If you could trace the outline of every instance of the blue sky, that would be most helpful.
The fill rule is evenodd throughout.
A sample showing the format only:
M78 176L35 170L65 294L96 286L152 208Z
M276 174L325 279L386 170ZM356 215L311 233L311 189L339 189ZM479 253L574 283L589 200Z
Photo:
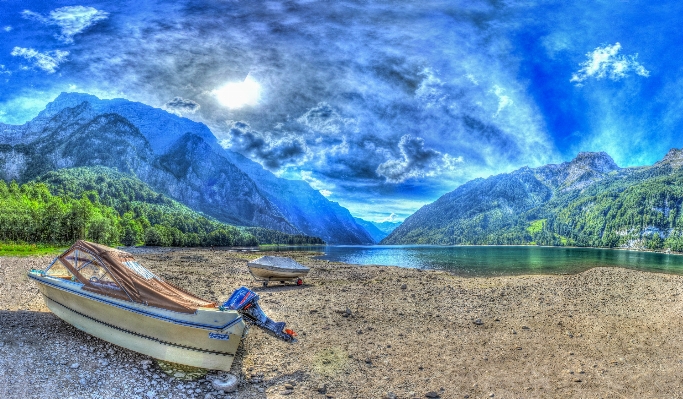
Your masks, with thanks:
M301 179L361 217L379 222L393 214L400 220L469 179L572 159L579 151L607 151L620 166L651 164L664 156L669 148L683 146L679 133L683 127L683 56L681 52L683 4L679 2L609 1L446 1L442 2L194 1L41 2L0 0L0 122L19 124L31 119L62 91L86 92L104 98L120 97L149 104L207 124L225 147L238 151L284 178Z

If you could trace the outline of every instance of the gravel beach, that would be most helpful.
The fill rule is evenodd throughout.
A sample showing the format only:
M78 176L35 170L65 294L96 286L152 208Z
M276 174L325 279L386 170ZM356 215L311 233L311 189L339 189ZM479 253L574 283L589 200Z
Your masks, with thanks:
M613 268L597 268L575 275L565 275L463 278L445 272L387 267L356 266L313 259L314 253L281 252L276 255L290 256L312 269L303 286L273 284L265 288L253 280L246 268L246 261L261 256L264 252L226 250L133 248L140 263L176 285L205 298L223 301L241 284L250 287L261 296L261 306L272 319L285 322L298 333L299 343L286 344L253 327L244 341L231 371L240 381L237 393L218 392L210 383L222 373L213 371L191 378L190 370L166 370L165 364L82 333L49 313L34 283L25 276L30 268L44 268L53 257L0 257L0 398L255 398L389 398L683 398L683 333L682 310L683 277Z

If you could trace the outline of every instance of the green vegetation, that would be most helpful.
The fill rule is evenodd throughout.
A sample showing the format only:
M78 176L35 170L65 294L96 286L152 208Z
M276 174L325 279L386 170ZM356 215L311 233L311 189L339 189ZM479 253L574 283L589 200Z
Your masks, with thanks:
M0 180L0 242L25 243L39 243L53 245L69 245L79 238L111 245L189 246L255 246L260 243L298 243L305 244L322 242L317 237L295 236L260 228L242 228L224 224L197 212L153 190L139 179L105 167L84 167L48 172L35 181L19 185L15 182L7 183Z
M572 245L587 246L616 247L632 242L640 242L645 247L651 249L669 249L680 252L683 248L683 218L681 218L681 206L683 202L683 174L680 169L671 174L663 174L649 168L624 176L611 177L578 194L559 196L547 204L542 211L552 215L545 230L548 235L563 235Z
M58 247L47 245L25 244L4 243L0 243L0 256L24 256L47 255L55 255L64 251L66 247Z
M529 227L527 227L527 232L531 235L539 233L543 230L547 220L545 219L541 219L539 220L535 220L529 223Z
M292 235L273 230L257 227L248 227L243 229L256 237L259 243L274 245L322 245L326 242L317 237L313 237L304 235Z
M388 243L473 244L512 244L608 247L633 246L657 250L670 250L683 252L683 169L664 164L641 168L625 169L610 173L601 180L589 185L584 189L566 189L562 185L554 188L540 183L532 169L521 170L510 174L475 180L444 196L420 214L420 218L414 222L408 219L403 227L411 226Z
M69 243L81 238L85 238L104 243L113 243L117 241L118 223L118 216L114 210L99 203L94 192L84 193L80 198L68 197L60 197L52 195L45 184L35 183L27 183L20 186L15 182L11 182L8 186L4 181L0 181L0 242L27 243L42 243L56 245Z

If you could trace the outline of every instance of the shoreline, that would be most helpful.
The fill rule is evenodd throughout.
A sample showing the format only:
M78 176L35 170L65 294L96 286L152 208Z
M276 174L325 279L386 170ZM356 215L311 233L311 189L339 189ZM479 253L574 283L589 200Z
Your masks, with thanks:
M362 248L383 247L389 248L394 247L428 247L447 248L451 247L455 248L462 247L520 247L559 248L584 249L618 250L638 252L653 253L658 253L670 255L683 255L683 252L677 252L669 249L663 250L653 250L644 248L626 247L616 247L562 246L556 246L529 244L467 244L463 245L459 244L454 245L428 244L395 244L351 245L341 244L337 245L333 244L319 245L299 245L283 246L285 252L287 248L298 248L319 247L323 248L327 246L338 247L358 247ZM270 248L269 246L260 246L257 248L265 247Z
M683 336L683 276L600 266L574 275L540 275L461 277L444 271L382 266L360 266L314 259L312 253L281 251L312 269L301 287L274 284L264 289L250 277L245 262L272 251L232 252L228 250L146 248L135 255L141 263L170 282L207 299L223 301L241 284L259 293L261 306L272 319L285 322L299 334L299 344L284 344L253 327L243 342L231 372L240 379L239 392L230 395L214 391L208 380L221 374L214 371L192 382L166 375L154 360L81 333L48 312L36 288L24 275L29 268L45 268L50 257L0 257L0 268L6 278L0 287L0 397L81 398L109 397L230 399L265 398L423 398L431 391L443 398L518 397L683 397L679 382Z

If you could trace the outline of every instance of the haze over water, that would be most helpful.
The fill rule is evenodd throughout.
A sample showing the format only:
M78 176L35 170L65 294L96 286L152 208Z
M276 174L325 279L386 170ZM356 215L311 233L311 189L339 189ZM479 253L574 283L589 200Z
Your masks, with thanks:
M324 246L325 255L318 257L321 259L352 264L396 266L413 268L445 270L462 276L484 276L542 274L572 274L581 272L594 267L620 267L644 271L683 274L683 256L669 254L594 248L542 247L532 246L385 246Z

